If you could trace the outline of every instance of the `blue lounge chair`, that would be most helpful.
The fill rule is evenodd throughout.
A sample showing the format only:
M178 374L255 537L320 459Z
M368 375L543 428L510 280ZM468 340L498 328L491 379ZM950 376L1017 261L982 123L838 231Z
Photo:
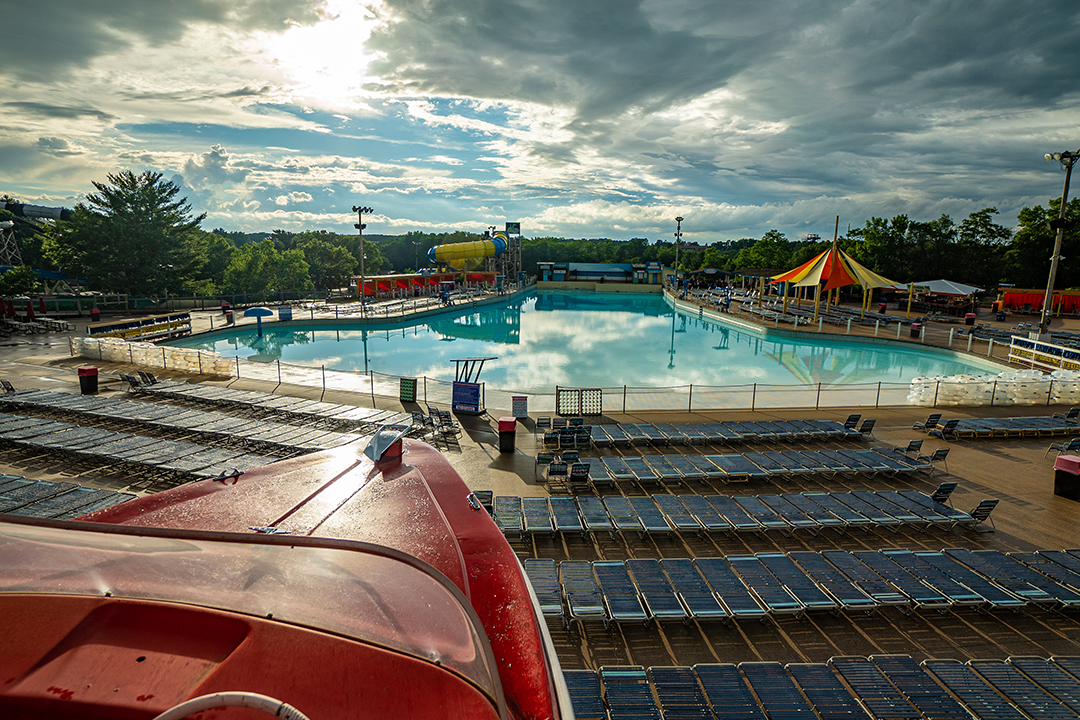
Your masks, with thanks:
M693 668L709 700L713 714L718 718L742 720L764 720L768 717L747 685L739 669L733 664L710 664L695 664Z
M913 424L912 429L927 431L936 427L942 417L942 413L934 413L929 415L925 421Z
M595 561L592 566L602 593L609 617L615 623L638 622L648 625L651 617L642 603L639 593L631 578L623 561Z
M600 670L600 677L605 689L605 695L611 720L661 720L661 713L653 697L644 668L639 666L620 666L616 667L602 666Z
M603 601L603 597L591 564L586 561L562 561L558 565L567 606L569 610L569 622L601 621L607 629L610 620Z
M670 720L713 717L709 703L692 669L688 667L677 667L655 666L649 668L648 672L664 718Z
M669 577L674 589L693 618L698 621L728 620L729 616L690 558L666 558L659 560L660 564Z
M608 720L608 715L604 703L598 674L592 669L585 670L564 670L563 675L571 702L572 707L576 720Z
M632 577L646 609L655 621L671 621L675 620L687 624L692 616L682 604L670 581L657 559L628 559L625 564Z
M693 563L723 603L730 616L737 620L753 619L763 621L769 613L750 591L746 584L738 577L725 558L695 558Z
M565 625L567 621L562 601L562 592L558 577L558 571L555 561L549 559L527 558L523 564L526 575L538 599L542 613L546 617L557 617Z

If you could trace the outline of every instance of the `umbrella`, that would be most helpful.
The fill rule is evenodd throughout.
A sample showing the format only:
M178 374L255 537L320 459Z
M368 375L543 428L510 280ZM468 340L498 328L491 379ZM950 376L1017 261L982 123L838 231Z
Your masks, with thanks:
M4 310L6 315L10 317L14 317L16 316L13 299L7 299L5 304Z
M32 302L28 297L27 302L27 308L26 310L27 322L33 322L35 318Z
M915 285L926 287L931 294L948 296L965 297L975 293L982 292L982 289L953 281L940 279L915 283Z
M244 317L256 317L257 323L257 336L262 338L262 325L261 318L265 316L273 316L273 311L268 308L261 306L248 308L244 312Z
M39 296L39 310L40 314L44 316L47 312L44 297Z

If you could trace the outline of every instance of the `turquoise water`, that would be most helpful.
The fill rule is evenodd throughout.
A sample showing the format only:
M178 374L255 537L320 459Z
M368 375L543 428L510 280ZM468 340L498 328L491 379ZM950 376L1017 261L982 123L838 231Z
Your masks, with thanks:
M480 379L492 387L521 392L549 392L554 386L583 387L707 385L720 386L759 384L784 385L815 383L830 385L885 382L905 383L916 377L988 371L987 365L913 348L825 339L765 339L726 324L677 311L659 295L606 295L586 293L540 292L503 304L471 309L374 330L337 324L333 327L300 321L283 326L267 322L260 340L254 328L175 341L173 345L219 351L223 355L333 369L454 380L454 358L494 356L484 366Z

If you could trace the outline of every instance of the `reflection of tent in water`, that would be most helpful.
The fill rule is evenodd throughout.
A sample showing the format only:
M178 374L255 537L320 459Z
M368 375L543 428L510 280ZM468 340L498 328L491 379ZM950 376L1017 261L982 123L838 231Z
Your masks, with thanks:
M772 359L789 371L799 383L829 385L843 383L860 370L857 359L849 357L845 363L840 360L841 356L829 348L797 343L789 345L777 342L773 344L773 351L766 350L763 354Z

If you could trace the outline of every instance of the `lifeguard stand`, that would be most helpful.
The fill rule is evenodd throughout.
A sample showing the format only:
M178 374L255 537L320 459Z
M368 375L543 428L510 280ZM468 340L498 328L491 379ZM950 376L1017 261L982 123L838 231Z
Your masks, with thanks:
M483 384L478 382L484 363L488 360L498 359L494 357L481 357L454 359L455 367L455 380L452 387L452 407L454 412L473 414L480 414L485 411L484 402Z

